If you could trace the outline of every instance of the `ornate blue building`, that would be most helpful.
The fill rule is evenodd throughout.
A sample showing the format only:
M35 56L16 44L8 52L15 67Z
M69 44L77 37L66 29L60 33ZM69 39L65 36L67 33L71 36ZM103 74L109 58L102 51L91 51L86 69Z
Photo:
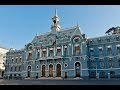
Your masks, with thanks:
M110 32L112 33L101 37L90 38L86 38L86 35L81 33L80 28L77 24L75 27L64 29L60 28L59 18L56 11L55 11L55 15L52 19L51 31L47 33L38 35L35 36L33 40L29 43L25 45L24 49L19 50L15 50L11 49L8 53L6 53L5 74L4 76L9 78L18 77L20 76L24 78L40 78L44 77L46 78L51 77L55 78L56 77L67 77L72 78L79 77L84 79L87 78L115 78L120 76L120 29L119 27L113 28L112 28L107 32L106 33Z

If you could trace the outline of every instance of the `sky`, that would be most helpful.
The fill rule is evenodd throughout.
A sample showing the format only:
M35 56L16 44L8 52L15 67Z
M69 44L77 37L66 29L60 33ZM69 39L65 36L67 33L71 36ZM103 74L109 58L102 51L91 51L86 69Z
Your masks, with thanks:
M86 34L87 37L91 38L105 35L105 33L109 28L114 27L120 26L120 5L1 5L0 8L0 46L8 48L12 48L19 49L24 48L25 44L26 44L30 43L37 33L41 33L50 32L51 30L52 18L55 14L55 9L57 9L58 15L60 19L60 24L62 29L72 27L77 25L77 22L79 25L82 33Z

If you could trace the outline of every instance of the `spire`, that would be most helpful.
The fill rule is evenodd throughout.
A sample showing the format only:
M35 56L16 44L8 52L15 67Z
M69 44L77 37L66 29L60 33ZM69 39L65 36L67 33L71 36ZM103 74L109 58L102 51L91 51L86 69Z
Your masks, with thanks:
M55 16L57 16L57 9L55 9Z

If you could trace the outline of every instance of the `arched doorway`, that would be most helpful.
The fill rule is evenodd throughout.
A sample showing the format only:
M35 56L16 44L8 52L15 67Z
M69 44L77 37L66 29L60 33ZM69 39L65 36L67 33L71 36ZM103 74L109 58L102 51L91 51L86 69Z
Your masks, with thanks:
M57 64L56 69L56 74L57 72L56 77L61 77L61 65L59 64Z
M27 76L27 77L31 77L30 72L31 74L31 66L28 66L27 73L28 71Z
M75 75L76 77L80 77L80 64L81 63L77 62L75 64Z
M45 77L45 65L42 65L42 77Z
M53 65L51 63L49 66L49 77L53 77Z

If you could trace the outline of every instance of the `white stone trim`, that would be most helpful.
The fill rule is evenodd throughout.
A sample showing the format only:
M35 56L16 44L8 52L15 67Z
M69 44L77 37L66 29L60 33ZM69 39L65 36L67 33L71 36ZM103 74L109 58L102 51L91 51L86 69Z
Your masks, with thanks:
M48 52L49 54L48 50L49 51L47 46L47 58L48 56Z
M56 56L56 49L54 45L54 56Z
M40 49L40 57L42 57L42 49Z
M41 50L44 51L46 51L46 49Z
M75 44L75 47L81 46L79 44Z
M66 44L64 47L65 48L67 48Z
M98 47L98 49L104 49L102 47Z
M29 51L29 53L32 53L32 51Z
M61 49L61 47L57 47L57 49Z
M107 48L111 48L111 46L106 46Z
M116 47L120 47L120 44L119 44L117 45L116 46Z
M93 48L90 48L90 50L93 50Z
M73 43L72 45L72 56L73 54Z
M48 48L51 50L53 50L53 48Z
M62 56L63 54L64 49L63 48L63 44L62 47Z

